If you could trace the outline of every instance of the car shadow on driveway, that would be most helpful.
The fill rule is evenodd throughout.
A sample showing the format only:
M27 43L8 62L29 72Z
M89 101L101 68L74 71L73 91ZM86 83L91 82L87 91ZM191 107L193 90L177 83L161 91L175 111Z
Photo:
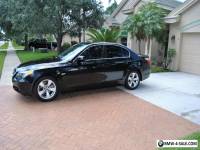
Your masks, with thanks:
M82 96L87 96L91 95L91 96L95 94L99 94L112 92L119 91L116 84L115 85L111 84L107 84L109 85L99 85L94 87L90 86L82 88L70 89L64 92L60 92L57 98L49 103L55 102L54 103L61 101L81 100L84 100L82 99L75 99L73 98L78 98ZM17 95L20 97L19 99L25 102L32 103L41 103L38 99L33 96L26 96L19 94ZM47 101L46 103L48 103Z

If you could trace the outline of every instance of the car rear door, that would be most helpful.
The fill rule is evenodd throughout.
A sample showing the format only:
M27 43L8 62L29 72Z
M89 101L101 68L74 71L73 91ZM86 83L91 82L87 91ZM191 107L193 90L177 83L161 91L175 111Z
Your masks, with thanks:
M120 46L114 45L106 45L104 46L105 54L105 61L106 59L105 65L105 69L106 81L110 81L119 80L123 78L124 74L127 69L130 62L130 52L126 49Z

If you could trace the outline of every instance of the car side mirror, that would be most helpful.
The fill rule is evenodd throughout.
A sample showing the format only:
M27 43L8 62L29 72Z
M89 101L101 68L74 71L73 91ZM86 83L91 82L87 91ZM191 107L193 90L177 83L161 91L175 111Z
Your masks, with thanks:
M85 60L85 57L83 56L78 56L77 59L77 63L80 64Z

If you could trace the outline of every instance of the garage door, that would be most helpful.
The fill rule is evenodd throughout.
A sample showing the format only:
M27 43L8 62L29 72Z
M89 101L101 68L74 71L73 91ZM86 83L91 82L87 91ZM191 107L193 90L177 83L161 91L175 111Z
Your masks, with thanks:
M181 37L183 37L182 41L181 54L180 69L181 71L191 73L200 75L200 33L186 33Z

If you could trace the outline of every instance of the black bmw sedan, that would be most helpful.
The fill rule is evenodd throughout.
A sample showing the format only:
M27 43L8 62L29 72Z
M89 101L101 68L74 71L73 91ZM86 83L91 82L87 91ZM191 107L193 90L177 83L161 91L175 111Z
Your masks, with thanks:
M120 83L123 83L126 88L131 90L135 89L139 86L140 82L144 80L149 77L150 73L150 60L144 56L140 56L133 51L126 47L120 44L110 43L106 43L81 43L73 46L62 53L57 57L49 59L36 61L27 62L20 65L14 70L12 79L13 85L14 90L24 95L32 95L38 98L43 101L50 101L56 98L61 91L65 91L68 89L76 87L83 87L89 85L97 85L103 83L113 82L120 81Z

